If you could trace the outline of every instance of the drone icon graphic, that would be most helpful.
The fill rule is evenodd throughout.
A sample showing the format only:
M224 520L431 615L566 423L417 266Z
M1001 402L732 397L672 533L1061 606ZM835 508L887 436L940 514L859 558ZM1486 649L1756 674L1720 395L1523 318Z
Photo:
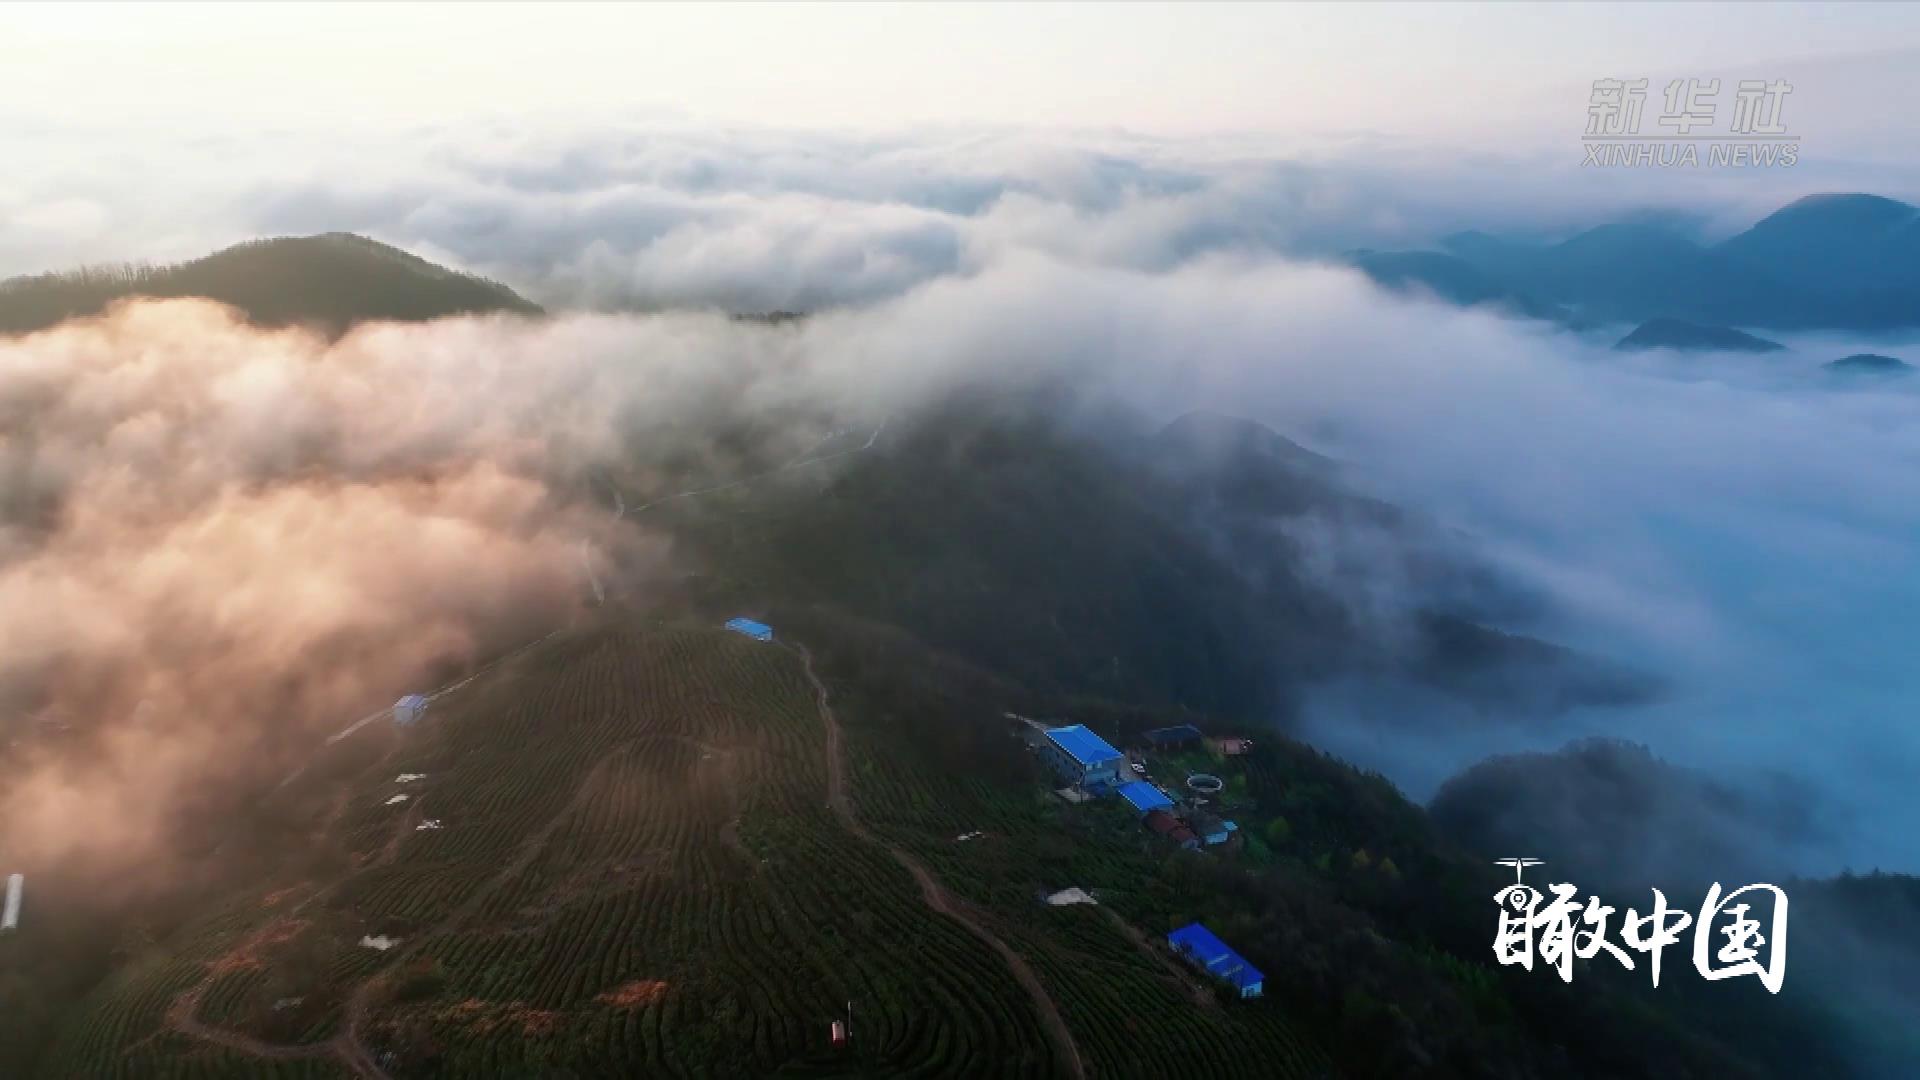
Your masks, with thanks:
M1494 861L1496 865L1510 866L1516 870L1516 884L1522 884L1522 877L1525 868L1544 864L1543 860L1532 858L1507 858Z

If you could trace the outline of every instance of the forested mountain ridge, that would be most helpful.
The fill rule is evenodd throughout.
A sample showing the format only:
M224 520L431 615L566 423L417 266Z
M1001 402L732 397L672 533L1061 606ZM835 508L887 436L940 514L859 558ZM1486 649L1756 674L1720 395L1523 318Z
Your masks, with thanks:
M499 312L535 315L542 309L502 284L448 269L394 247L347 232L302 237L283 237L250 241L183 263L157 266L130 264L17 277L0 282L0 334L20 334L48 328L68 319L99 314L116 301L132 297L199 297L231 305L258 326L308 325L335 334L360 321L423 321L450 315Z
M1472 229L1440 239L1442 251L1370 252L1353 262L1383 287L1398 288L1413 280L1443 300L1466 306L1490 303L1540 318L1564 311L1563 322L1639 322L1662 317L1709 325L1794 329L1886 330L1920 325L1920 209L1896 200L1865 194L1826 194L1798 199L1723 242L1706 243L1670 226L1610 221L1552 243L1508 239Z

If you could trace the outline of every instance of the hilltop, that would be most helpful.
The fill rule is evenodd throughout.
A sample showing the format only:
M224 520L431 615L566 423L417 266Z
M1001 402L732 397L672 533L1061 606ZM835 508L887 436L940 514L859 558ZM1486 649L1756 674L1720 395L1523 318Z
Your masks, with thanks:
M1459 304L1501 306L1527 314L1564 312L1575 323L1640 322L1662 316L1695 323L1769 328L1879 330L1920 325L1920 207L1870 194L1823 194L1797 199L1723 241L1708 244L1672 225L1628 221L1604 222L1556 242L1507 239L1473 229L1442 238L1443 252L1369 252L1360 265L1389 288L1414 280L1441 298Z
M1383 288L1402 293L1415 292L1430 294L1445 302L1468 307L1483 306L1515 316L1553 321L1567 321L1568 313L1556 305L1541 302L1525 292L1509 287L1466 259L1450 253L1426 251L1378 251L1364 250L1348 254L1348 261Z
M1882 354L1866 353L1857 353L1828 362L1824 367L1837 373L1848 374L1871 374L1884 375L1907 374L1913 370L1913 366L1898 358Z
M934 646L1042 688L1244 716L1286 717L1301 690L1318 680L1364 671L1402 675L1458 693L1488 709L1559 709L1646 699L1658 691L1642 677L1484 623L1481 613L1513 607L1513 597L1466 554L1446 549L1430 525L1347 488L1331 462L1254 423L1198 414L1163 427L1132 413L1077 404L1071 392L965 394L891 423L883 452L848 456L822 488L805 483L665 506L653 522L669 525L713 567L707 585L730 604L824 604L910 632ZM1391 641L1355 609L1366 575L1385 571L1408 583ZM1333 578L1307 572L1307 544L1365 540L1378 560L1346 567Z
M1784 351L1784 346L1729 327L1705 326L1669 318L1656 318L1643 324L1617 342L1614 349L1625 351L1664 348L1691 351L1719 351L1761 353Z
M0 281L0 334L20 334L51 327L67 319L101 314L112 302L132 297L200 297L232 305L250 321L261 326L308 325L336 334L356 322L382 320L419 321L457 314L492 313L539 314L540 308L501 284L448 269L391 246L351 233L329 233L314 236L273 238L247 242L186 262L166 266L123 265L19 277Z

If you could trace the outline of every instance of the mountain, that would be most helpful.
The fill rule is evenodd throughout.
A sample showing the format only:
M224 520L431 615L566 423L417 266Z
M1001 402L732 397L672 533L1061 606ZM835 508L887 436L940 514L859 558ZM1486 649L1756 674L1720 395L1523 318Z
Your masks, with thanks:
M1792 203L1719 245L1717 250L1726 257L1792 281L1822 284L1827 291L1920 289L1920 209L1892 199L1862 194L1811 195Z
M1797 200L1722 243L1707 245L1662 224L1606 223L1554 244L1519 243L1471 230L1445 237L1443 247L1483 275L1482 289L1520 291L1587 321L1641 321L1662 316L1702 323L1797 329L1821 328L1875 330L1920 325L1920 210L1900 201L1869 195L1818 195Z
M1504 285L1466 259L1442 252L1422 251L1400 251L1386 252L1363 250L1349 253L1346 259L1381 287L1401 293L1417 292L1428 293L1458 306L1487 306L1523 317L1559 321L1566 319L1565 311Z
M886 453L850 456L827 487L761 491L751 505L688 501L665 508L685 547L720 561L739 603L827 604L910 632L930 644L1038 687L1243 716L1286 716L1301 690L1317 680L1364 671L1389 671L1461 693L1494 710L1643 701L1652 688L1587 657L1546 664L1533 639L1484 627L1477 616L1508 601L1467 559L1434 540L1428 526L1348 489L1329 462L1257 424L1199 413L1162 428L1125 411L1076 404L1070 391L966 394L888 425ZM1406 582L1400 611L1374 611L1380 576ZM1348 548L1368 554L1357 562L1335 558Z
M1446 782L1432 800L1429 809L1438 828L1492 859L1503 851L1551 851L1559 870L1596 888L1659 886L1700 891L1713 879L1767 880L1781 872L1784 851L1817 848L1822 839L1805 808L1805 792L1783 787L1737 788L1656 758L1645 746L1611 739L1586 739L1553 752L1505 755L1482 761Z
M353 234L331 233L313 236L273 238L240 244L188 262L162 267L128 266L12 278L0 283L0 334L19 334L47 328L66 319L101 314L112 302L129 297L200 297L231 305L258 326L309 325L334 334L359 321L419 321L457 314L501 312L538 315L540 308L501 284L446 269L394 247Z
M1615 350L1631 351L1661 348L1694 351L1723 351L1761 353L1784 351L1784 346L1728 327L1699 325L1669 318L1656 318L1643 324L1616 343Z
M1913 1076L1920 1059L1920 1028L1909 1019L1920 1014L1920 983L1911 976L1920 966L1920 876L1875 871L1867 874L1846 873L1832 879L1787 882L1802 938L1814 946L1798 954L1806 958L1799 975L1805 976L1825 1023L1843 1034L1847 1064L1857 1076L1892 1079Z
M1151 457L1164 465L1188 473L1233 473L1238 465L1257 472L1287 475L1297 484L1312 481L1327 487L1335 483L1339 466L1334 460L1310 450L1255 421L1211 411L1194 411L1175 418L1151 436Z
M1881 354L1857 353L1829 362L1824 366L1834 372L1844 374L1892 375L1911 373L1914 367L1901 359Z
M1209 412L1159 422L1064 384L969 389L863 426L738 394L698 428L648 427L581 499L616 491L628 526L672 548L674 574L585 610L577 620L448 684L417 725L377 723L204 793L156 872L102 885L74 865L34 867L23 932L0 936L0 1072L8 1076L988 1075L1649 1077L1838 1075L1842 1062L1798 1004L1740 997L1713 1012L1674 987L1594 968L1573 983L1488 962L1495 896L1507 873L1450 838L1390 784L1286 736L1290 708L1303 687L1359 673L1410 679L1539 723L1563 709L1644 699L1646 679L1525 633L1531 599L1429 522L1365 493L1334 461L1257 422ZM1148 832L1114 799L1064 802L1020 715L1083 724L1122 745L1174 723L1254 738L1247 754L1148 750L1150 777L1175 792L1198 770L1224 781L1208 812L1231 813L1237 837L1216 850L1181 851ZM1165 933L1202 920L1269 975L1261 999L1232 997L1166 949ZM721 629L743 613L775 627L766 643ZM1055 907L1041 898L1074 885L1098 902ZM854 1035L836 1047L828 1025L849 1018ZM348 326L379 308L333 310ZM796 464L795 444L826 448Z
M1641 320L1651 314L1677 314L1709 321L1736 321L1757 300L1774 303L1790 302L1784 286L1764 274L1734 262L1668 228L1649 224L1608 224L1592 228L1556 244L1544 246L1505 243L1479 233L1458 234L1445 240L1448 246L1499 281L1524 285L1547 299L1594 321Z
M1766 274L1662 227L1646 225L1603 225L1578 235L1551 249L1533 270L1550 295L1583 308L1598 318L1631 318L1642 312L1685 315L1690 312L1703 322L1739 322L1758 303L1780 311L1779 304L1792 304L1789 287Z
M1790 1056L1808 1045L1829 1044L1846 1074L1885 1079L1912 1076L1920 1057L1920 1032L1902 1018L1920 1015L1920 985L1910 975L1920 960L1920 877L1878 873L1809 880L1788 873L1796 852L1817 852L1825 845L1803 792L1780 778L1744 778L1739 785L1663 761L1639 744L1589 738L1551 753L1508 754L1479 763L1445 783L1429 805L1431 820L1441 833L1485 859L1544 854L1546 880L1576 882L1588 893L1625 908L1659 887L1671 897L1701 897L1714 880L1729 888L1760 881L1779 883L1789 898L1793 949L1787 978L1772 1022L1782 1026L1763 1037ZM1749 1026L1756 995L1743 1000L1699 997L1688 1003L1704 1026L1730 1031Z
M1506 264L1534 250L1533 245L1508 240L1480 230L1466 230L1442 237L1440 244L1446 250L1483 269Z

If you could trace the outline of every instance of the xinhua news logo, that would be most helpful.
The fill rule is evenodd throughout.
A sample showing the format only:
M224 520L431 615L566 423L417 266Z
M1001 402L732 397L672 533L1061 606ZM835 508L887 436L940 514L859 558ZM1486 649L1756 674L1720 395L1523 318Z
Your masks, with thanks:
M1782 120L1783 105L1793 86L1783 80L1741 80L1724 96L1720 79L1677 78L1666 84L1654 128L1642 131L1649 79L1595 79L1588 107L1583 167L1697 168L1702 167L1791 167L1798 162L1799 136L1790 132ZM1722 96L1728 97L1731 108L1721 111ZM1718 117L1726 117L1725 127L1719 126Z

